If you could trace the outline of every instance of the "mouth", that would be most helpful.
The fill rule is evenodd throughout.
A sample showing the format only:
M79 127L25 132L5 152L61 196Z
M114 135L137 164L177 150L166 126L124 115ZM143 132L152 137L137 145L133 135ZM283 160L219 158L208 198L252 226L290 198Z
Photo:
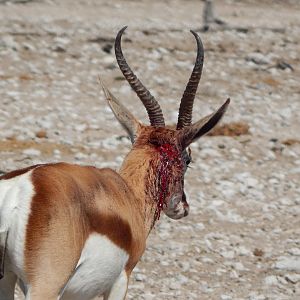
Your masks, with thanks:
M183 194L183 195L174 195L170 201L169 205L166 210L165 213L167 216L173 219L180 219L187 216L189 213L189 206L186 200L186 197L184 193Z

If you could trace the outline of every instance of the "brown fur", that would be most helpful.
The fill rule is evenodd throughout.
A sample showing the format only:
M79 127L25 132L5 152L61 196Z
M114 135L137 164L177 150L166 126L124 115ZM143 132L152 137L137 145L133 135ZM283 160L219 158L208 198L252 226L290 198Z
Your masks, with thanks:
M34 288L43 286L44 292L43 297L54 297L65 283L77 264L85 241L91 233L96 232L104 235L129 254L129 258L126 268L129 274L138 261L144 250L147 233L144 224L144 217L139 208L138 202L128 185L117 173L109 169L100 169L60 163L51 165L41 166L32 171L32 179L35 189L35 195L32 200L31 211L27 228L26 241L25 264L26 272L34 293ZM56 290L52 289L55 285Z

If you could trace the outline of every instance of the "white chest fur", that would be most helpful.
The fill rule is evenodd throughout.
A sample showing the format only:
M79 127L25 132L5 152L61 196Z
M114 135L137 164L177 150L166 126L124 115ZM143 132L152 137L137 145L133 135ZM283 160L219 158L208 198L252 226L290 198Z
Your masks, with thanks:
M102 294L110 289L124 269L128 259L128 254L109 240L108 238L102 235L94 233L90 235L86 242L76 269L74 274L67 284L62 294L62 300L72 299L74 300L85 299L91 299L98 295Z

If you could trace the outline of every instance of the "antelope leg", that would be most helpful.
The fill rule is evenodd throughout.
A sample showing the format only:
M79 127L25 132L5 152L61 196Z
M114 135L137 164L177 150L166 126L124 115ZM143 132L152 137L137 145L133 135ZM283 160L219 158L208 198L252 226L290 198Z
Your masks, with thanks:
M3 231L5 232L0 232L0 281L4 276L4 270L5 258L6 250L8 235L8 231Z

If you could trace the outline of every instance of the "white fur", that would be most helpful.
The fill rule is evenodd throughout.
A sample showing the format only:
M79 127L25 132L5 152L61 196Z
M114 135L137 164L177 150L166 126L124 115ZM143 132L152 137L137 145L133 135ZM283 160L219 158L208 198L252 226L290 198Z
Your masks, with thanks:
M126 293L127 287L127 276L124 270L126 264L128 260L128 254L123 250L117 246L106 237L95 233L90 235L85 244L75 271L63 290L60 299L65 300L91 299L98 295L107 294L109 299L116 300L123 299ZM31 176L32 170L26 173L10 179L0 181L0 233L8 231L7 254L9 254L9 261L7 258L5 269L6 274L0 285L0 295L3 300L13 299L13 289L16 278L11 272L15 273L23 282L27 282L24 272L24 253L26 230L31 207L31 202L34 195L34 187L31 181ZM28 299L30 293L28 293L26 299Z
M76 300L85 299L83 300L91 299L98 295L101 295L111 290L111 289L116 282L120 282L123 287L122 280L127 288L127 280L125 283L123 276L119 274L125 274L124 269L128 259L128 254L109 240L108 238L102 235L94 233L90 235L84 246L81 256L76 268L76 271L69 281L66 285L63 293L61 299L66 300ZM125 296L126 290L122 292L124 289L122 286L121 291ZM123 299L122 297L120 298L107 298L110 299Z
M126 273L124 269L120 275L109 292L105 295L104 300L121 300L125 299L126 293L127 292L128 278Z
M24 252L26 229L31 207L31 201L34 194L34 188L30 178L32 172L30 171L26 173L11 179L3 180L0 181L0 225L1 231L8 230L7 253L9 253L9 260L6 265L7 271L12 270L20 279L25 280L23 271L24 263Z

